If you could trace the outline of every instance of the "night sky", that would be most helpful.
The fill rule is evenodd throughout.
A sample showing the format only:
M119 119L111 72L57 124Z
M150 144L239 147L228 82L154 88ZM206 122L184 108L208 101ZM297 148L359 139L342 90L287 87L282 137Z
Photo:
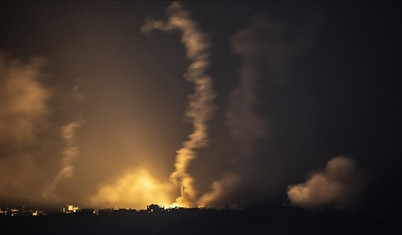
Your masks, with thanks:
M239 207L276 201L306 208L342 206L401 206L397 188L401 179L399 138L400 120L400 66L401 4L396 2L223 2L88 2L0 2L0 205L23 204L56 207L69 203L95 208L118 207L144 208L153 202L166 206L203 207Z

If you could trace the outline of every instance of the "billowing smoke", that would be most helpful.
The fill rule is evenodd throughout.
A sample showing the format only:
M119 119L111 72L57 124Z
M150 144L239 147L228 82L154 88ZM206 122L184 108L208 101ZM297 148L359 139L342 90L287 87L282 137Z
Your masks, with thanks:
M310 209L325 206L342 206L347 205L353 201L361 188L363 182L362 176L355 168L355 161L349 158L342 156L338 156L328 161L326 168L322 171L313 173L305 183L289 186L287 194L292 204L301 207Z
M175 166L175 170L170 177L175 184L181 187L182 195L176 199L176 203L182 206L194 206L197 194L193 186L194 178L189 174L188 169L190 163L196 156L196 149L206 146L208 136L207 131L208 127L207 122L211 118L214 107L212 103L215 96L212 86L211 78L206 74L206 70L209 64L209 51L210 44L207 35L198 28L197 24L191 17L189 12L178 2L174 2L168 7L167 12L169 18L167 22L147 19L145 24L142 28L142 33L148 33L155 29L167 31L178 30L182 33L181 40L186 49L186 54L191 63L185 75L187 81L193 82L195 86L195 93L189 96L189 101L185 116L193 120L193 132L188 136L188 140L183 143L183 147L177 151Z
M27 61L11 58L0 51L0 197L5 197L17 199L25 195L31 195L31 199L35 197L35 190L30 186L38 183L34 180L40 180L40 176L33 177L39 170L39 165L37 160L39 156L38 152L40 148L41 136L47 129L47 123L50 112L48 102L52 94L51 90L42 84L42 79L46 76L43 72L43 68L46 63L44 59L34 57Z

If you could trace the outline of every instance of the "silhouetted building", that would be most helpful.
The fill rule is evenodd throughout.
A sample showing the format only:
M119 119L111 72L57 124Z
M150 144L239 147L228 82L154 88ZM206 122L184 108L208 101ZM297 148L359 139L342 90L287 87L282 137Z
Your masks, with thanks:
M138 213L143 214L148 214L148 210L144 210L142 209L138 211L140 212Z
M94 215L94 210L89 208L84 208L86 209L78 209L76 213L76 214L85 215Z
M159 213L164 211L164 208L159 206L160 205L154 204L150 204L152 205L147 206L147 209L148 213Z
M111 208L107 208L109 209L102 209L98 210L98 215L109 215L113 214L113 209Z
M113 210L113 214L122 215L132 215L137 213L138 212L134 209L128 208L130 209L120 208L116 210Z

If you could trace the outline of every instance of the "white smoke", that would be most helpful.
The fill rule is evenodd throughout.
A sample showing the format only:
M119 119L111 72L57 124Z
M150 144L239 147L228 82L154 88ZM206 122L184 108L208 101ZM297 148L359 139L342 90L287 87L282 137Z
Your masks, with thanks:
M166 31L178 30L182 33L181 42L185 45L187 58L192 62L188 68L185 76L187 81L193 82L195 86L195 93L189 96L189 101L185 116L192 120L194 130L183 143L183 147L177 151L175 166L175 170L170 177L173 182L182 188L182 196L176 199L176 203L183 206L195 206L196 194L193 184L195 179L189 174L188 169L191 160L196 158L196 149L203 147L207 144L208 134L208 128L207 123L211 118L214 107L212 102L215 96L212 86L212 79L205 73L209 64L209 51L210 43L207 35L198 28L197 24L191 17L189 11L185 10L181 4L177 2L173 2L167 9L167 13L169 18L167 22L146 19L146 23L142 28L142 32L146 34L155 29Z
M355 169L355 161L343 156L339 156L328 161L326 168L322 171L313 173L305 183L289 186L287 194L290 200L293 205L305 208L316 208L329 205L342 206L349 204L355 199L363 183L362 175Z

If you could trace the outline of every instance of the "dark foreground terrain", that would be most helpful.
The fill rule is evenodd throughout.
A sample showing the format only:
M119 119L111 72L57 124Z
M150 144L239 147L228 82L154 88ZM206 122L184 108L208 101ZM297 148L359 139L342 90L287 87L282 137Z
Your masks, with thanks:
M90 214L52 214L44 216L0 216L0 234L399 234L400 230L396 227L400 221L398 211L382 210L334 211L309 212L296 208L276 208L256 207L245 210L198 210L198 209L169 212L144 214L138 213L117 213L100 215Z

